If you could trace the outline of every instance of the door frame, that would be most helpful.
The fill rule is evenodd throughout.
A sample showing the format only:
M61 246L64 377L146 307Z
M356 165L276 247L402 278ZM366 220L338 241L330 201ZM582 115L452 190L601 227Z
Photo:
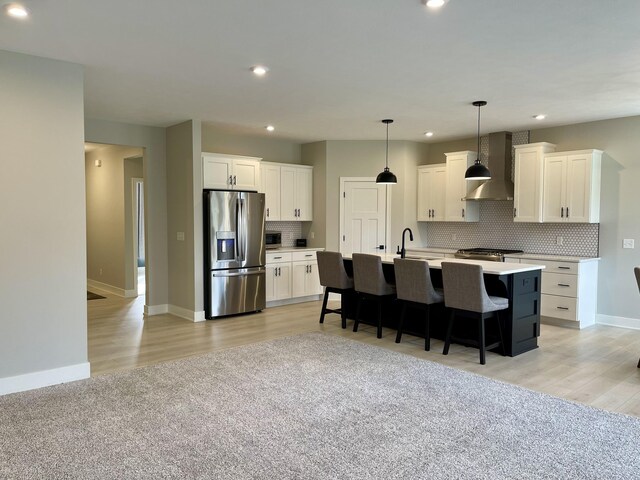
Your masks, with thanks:
M340 216L339 220L340 224L339 231L339 251L343 254L343 242L342 238L345 233L344 219L345 215L344 208L345 210L345 184L348 182L370 182L375 184L376 178L374 177L340 177L340 186L339 197L340 205L339 212ZM385 193L386 197L385 208L385 248L384 252L387 253L390 243L390 233L389 229L390 223L391 199L391 191L389 185L385 185Z
M133 266L134 270L133 281L133 291L135 291L135 297L139 296L138 289L138 260L137 256L138 238L138 228L137 189L137 184L140 183L143 185L143 194L142 201L144 204L144 178L132 177L131 180L131 189L132 199L131 203L132 209L132 234L133 256ZM146 247L145 250L145 278L147 273L146 264ZM144 218L145 213L143 213L143 219L145 230L146 230L146 222ZM145 243L146 241L146 232L145 233Z

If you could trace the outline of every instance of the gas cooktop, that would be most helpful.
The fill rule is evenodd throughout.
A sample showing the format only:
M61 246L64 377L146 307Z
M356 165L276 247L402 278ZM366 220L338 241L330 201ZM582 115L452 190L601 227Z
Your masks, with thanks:
M455 254L455 258L463 258L494 261L504 261L504 255L523 253L523 250L518 250L494 248L472 248L470 249L459 249Z

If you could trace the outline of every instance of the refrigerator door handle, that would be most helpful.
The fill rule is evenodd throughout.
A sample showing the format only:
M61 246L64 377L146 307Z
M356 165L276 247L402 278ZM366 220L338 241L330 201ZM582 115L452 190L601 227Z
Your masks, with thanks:
M237 234L236 232L238 249L237 252L237 257L239 261L244 261L246 258L246 235L245 228L247 224L246 214L244 202L245 202L243 198L239 198L237 201Z
M216 271L212 272L212 277L235 277L253 275L259 275L265 273L265 268L260 267L253 269L241 269L241 271L228 271L230 270Z

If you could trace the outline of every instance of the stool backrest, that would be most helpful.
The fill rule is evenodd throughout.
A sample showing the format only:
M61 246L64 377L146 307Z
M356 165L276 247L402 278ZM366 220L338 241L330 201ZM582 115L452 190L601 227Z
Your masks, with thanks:
M353 281L348 275L345 269L342 254L338 252L326 251L317 251L317 261L320 280L320 284L325 287L329 287L341 289L353 288Z
M634 267L634 271L637 283L640 292L640 266L636 266L638 267Z
M398 299L425 304L432 304L441 301L441 297L436 293L431 280L428 262L423 260L394 258L394 265L397 294Z
M468 263L446 262L442 262L442 273L445 301L447 307L476 312L486 312L487 308L493 305L486 291L483 275L483 271L482 266Z
M355 290L359 292L366 293L373 295L383 295L387 294L389 288L386 282L382 268L381 258L375 255L355 253L352 255L353 265Z

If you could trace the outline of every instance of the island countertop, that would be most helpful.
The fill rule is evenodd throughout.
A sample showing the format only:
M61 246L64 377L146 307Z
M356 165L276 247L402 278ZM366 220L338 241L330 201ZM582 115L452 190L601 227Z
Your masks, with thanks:
M506 275L544 269L545 265L540 265L520 263L509 263L478 260L450 258L428 259L429 267L435 269L441 269L442 262L462 263L473 264L482 266L484 273L496 275ZM396 254L381 253L377 255L381 257L383 264L393 264L394 259L400 257ZM344 258L351 261L351 255L345 255Z

